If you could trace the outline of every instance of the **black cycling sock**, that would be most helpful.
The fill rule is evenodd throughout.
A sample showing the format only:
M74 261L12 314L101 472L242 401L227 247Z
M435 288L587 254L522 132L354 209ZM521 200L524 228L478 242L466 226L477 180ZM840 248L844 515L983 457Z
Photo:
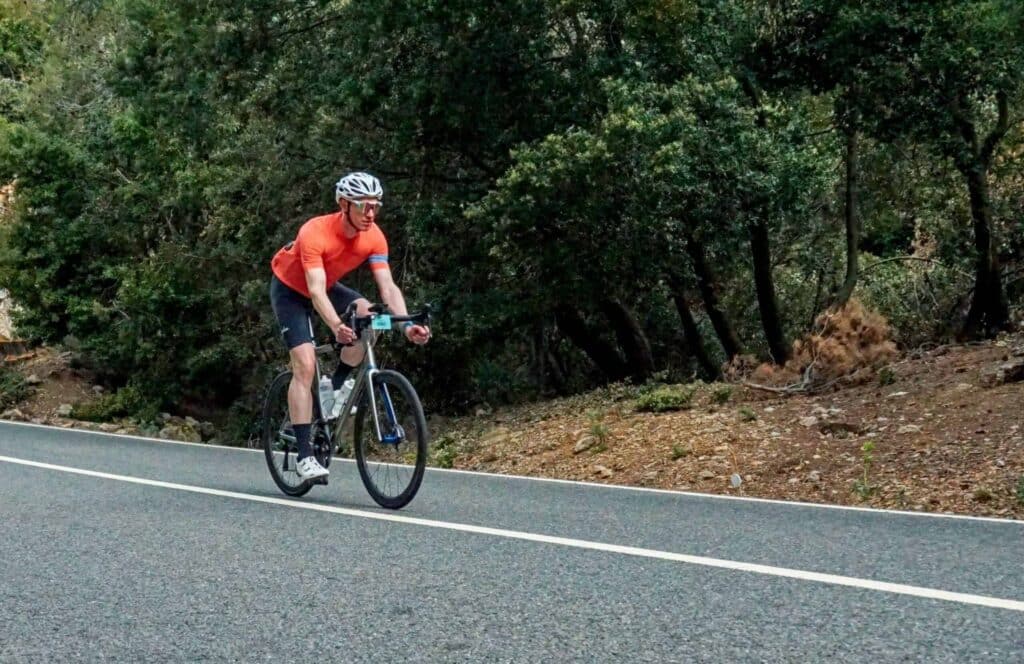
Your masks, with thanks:
M339 359L339 363L332 376L332 385L334 390L340 389L345 381L347 379L353 368L343 362Z
M311 435L311 423L293 424L293 428L296 438L298 450L297 456L297 460L300 461L307 457L312 456L313 452L310 441Z

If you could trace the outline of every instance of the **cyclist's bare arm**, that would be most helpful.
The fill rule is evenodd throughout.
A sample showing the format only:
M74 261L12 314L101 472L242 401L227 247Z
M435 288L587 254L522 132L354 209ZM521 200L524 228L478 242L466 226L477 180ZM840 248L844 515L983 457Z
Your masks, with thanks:
M396 315L403 316L408 314L404 298L399 288L394 282L390 269L385 267L372 270L375 280L382 302L387 305L390 311Z
M338 341L342 343L350 343L354 337L348 327L344 326L338 314L335 310L326 292L326 274L322 268L312 268L305 271L307 285L314 308L335 335Z
M408 314L403 294L394 281L390 269L385 267L372 270L381 299L393 314L400 316L404 316ZM430 335L430 330L427 326L413 325L406 330L406 335L409 340L418 344L426 343Z

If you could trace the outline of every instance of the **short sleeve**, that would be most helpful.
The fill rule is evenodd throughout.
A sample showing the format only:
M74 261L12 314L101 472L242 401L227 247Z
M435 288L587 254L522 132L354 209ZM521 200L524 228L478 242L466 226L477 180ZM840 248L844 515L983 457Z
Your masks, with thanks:
M324 260L324 248L319 236L310 225L307 224L300 229L296 242L300 260L303 270L318 269L325 269Z

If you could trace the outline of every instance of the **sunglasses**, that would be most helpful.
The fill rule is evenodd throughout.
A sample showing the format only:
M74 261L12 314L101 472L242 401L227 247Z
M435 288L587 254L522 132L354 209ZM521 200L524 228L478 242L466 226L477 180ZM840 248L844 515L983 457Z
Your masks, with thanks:
M378 213L383 204L382 202L378 201L374 202L368 201L349 201L356 209L365 214L369 212Z

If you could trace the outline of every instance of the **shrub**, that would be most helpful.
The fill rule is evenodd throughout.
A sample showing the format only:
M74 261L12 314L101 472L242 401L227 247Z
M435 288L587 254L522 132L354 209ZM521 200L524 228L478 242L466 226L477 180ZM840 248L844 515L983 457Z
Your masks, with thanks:
M672 459L677 460L683 457L687 456L691 453L690 449L681 445L677 444L672 447Z
M748 374L757 383L773 385L793 385L808 381L810 386L842 379L846 382L861 382L889 363L897 354L895 343L891 339L891 330L885 318L876 312L867 309L855 299L851 299L842 309L824 311L816 318L813 331L794 342L791 359L782 367L768 363L762 364ZM750 368L738 365L729 369L729 375L743 377Z
M606 414L598 410L592 410L587 412L587 417L589 421L589 433L600 443L604 443L609 435L609 429L603 421Z
M71 415L74 419L97 422L108 422L119 417L136 416L144 420L152 420L156 415L156 408L144 399L138 389L131 386L125 386L114 393L105 395L94 401L74 406Z
M712 389L710 395L712 403L720 405L724 404L729 401L732 395L732 387L729 385L715 385Z
M455 439L451 436L443 436L435 443L433 455L433 465L442 468L453 468L455 460L459 455Z
M29 396L31 389L24 377L17 372L3 365L0 365L0 409L5 409L14 405L20 402Z
M745 422L757 421L757 416L753 409L748 406L742 406L739 410L740 419Z
M692 400L696 391L695 387L686 385L660 387L640 396L635 402L635 406L638 411L649 412L662 412L686 409L690 408Z
M896 375L894 371L891 367L885 366L878 371L878 381L881 386L887 386L893 384L896 379Z

